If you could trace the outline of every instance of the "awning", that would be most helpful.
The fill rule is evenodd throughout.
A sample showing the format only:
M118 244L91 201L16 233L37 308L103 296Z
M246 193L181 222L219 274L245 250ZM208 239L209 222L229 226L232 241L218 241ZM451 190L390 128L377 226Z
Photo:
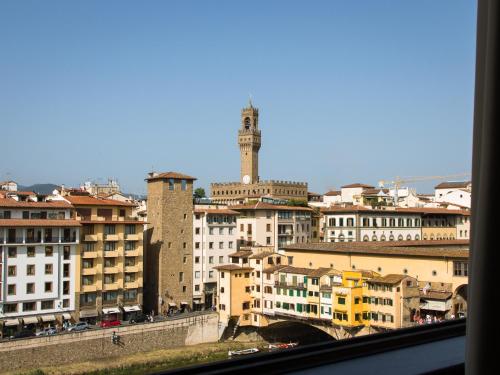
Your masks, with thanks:
M28 324L37 324L38 322L38 318L36 317L25 317L27 318L23 318L23 322L25 325Z
M55 317L55 315L43 315L45 316L41 316L41 320L44 322L51 322L56 320Z
M168 304L170 308L171 307L176 307L176 303L172 303L172 302Z
M7 326L15 326L19 325L19 319L8 319L4 321L4 325Z
M124 305L123 310L126 312L141 311L141 307L137 305L134 306L125 306Z
M121 312L119 308L117 307L115 308L106 308L102 309L103 314L116 314Z
M98 315L97 310L83 310L81 311L80 312L80 318L95 317L99 316Z
M63 319L68 320L72 319L71 318L71 314L67 313L63 313L62 315Z

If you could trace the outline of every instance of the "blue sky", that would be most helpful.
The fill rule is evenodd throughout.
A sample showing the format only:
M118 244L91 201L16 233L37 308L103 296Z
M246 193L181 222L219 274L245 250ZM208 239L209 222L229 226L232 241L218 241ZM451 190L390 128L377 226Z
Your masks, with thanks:
M145 193L144 175L151 170L183 172L198 177L197 186L208 188L210 182L239 179L239 153L237 138L241 108L247 103L249 92L260 111L260 126L263 138L260 159L260 178L286 179L309 182L310 190L320 192L352 182L372 183L397 176L446 175L470 171L471 161L476 15L475 1L257 1L11 1L0 2L0 140L2 147L0 178L9 177L23 184L49 182L77 186L86 179L117 178L126 192ZM416 186L422 191L430 191L435 181Z

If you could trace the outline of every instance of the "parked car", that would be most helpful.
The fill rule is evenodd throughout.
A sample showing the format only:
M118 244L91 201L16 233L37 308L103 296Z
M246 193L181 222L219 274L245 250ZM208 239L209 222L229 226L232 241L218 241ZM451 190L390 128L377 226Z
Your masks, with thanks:
M116 326L120 326L121 325L121 321L117 320L104 320L100 322L100 327L104 328Z
M68 330L69 332L82 331L92 328L91 327L87 322L79 322L75 324L70 326L69 326Z
M19 332L17 332L14 334L15 335L10 337L16 339L20 338L24 338L36 336L35 335L32 331L28 330L23 330Z
M132 324L135 323L140 323L144 322L149 321L149 316L142 313L138 313L140 314L137 314L131 318L130 318L128 322Z
M36 336L46 336L53 335L57 334L57 332L56 328L52 327L48 327L36 333Z

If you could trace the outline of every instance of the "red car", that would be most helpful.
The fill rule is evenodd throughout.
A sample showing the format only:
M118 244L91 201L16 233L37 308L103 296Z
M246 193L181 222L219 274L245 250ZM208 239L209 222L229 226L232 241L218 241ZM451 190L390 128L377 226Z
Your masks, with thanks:
M119 320L105 320L100 322L100 327L104 328L116 326L120 326L121 325L121 321Z

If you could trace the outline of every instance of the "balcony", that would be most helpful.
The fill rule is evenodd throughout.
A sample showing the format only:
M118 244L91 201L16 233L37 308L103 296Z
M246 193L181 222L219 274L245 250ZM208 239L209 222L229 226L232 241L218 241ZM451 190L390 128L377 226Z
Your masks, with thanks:
M31 237L31 238L29 237L25 239L25 243L32 244L37 243L41 243L42 241L40 240L42 240L41 236L39 237Z
M95 251L86 251L82 253L82 258L85 259L97 258L97 252Z
M96 234L86 234L84 237L84 241L89 242L94 242L98 241L98 235Z
M44 243L48 243L46 244L53 243L59 243L59 236L52 236L50 237L45 237L44 239Z
M125 266L125 272L130 273L134 273L139 272L139 267L136 265L132 265L134 266Z
M137 250L125 250L125 256L128 257L136 257L140 255L140 254L139 250L135 249Z
M107 274L117 274L118 272L118 267L114 266L112 267L104 267L104 273Z
M96 267L91 267L93 268L83 268L82 271L82 275L93 275L97 274L97 270Z
M139 288L139 283L138 281L134 281L132 282L125 282L124 284L124 288L127 289L135 289Z
M118 241L119 239L119 238L118 234L105 234L104 236L104 240L107 241Z
M130 241L138 241L139 239L139 235L137 234L126 234L125 236L125 240Z
M105 291L109 291L118 290L119 288L119 286L117 282L114 283L104 284L104 289Z
M82 288L82 292L86 293L87 292L96 292L97 290L97 286L92 284L90 285L83 285Z
M119 254L118 250L113 250L115 251L104 251L104 257L118 257L119 255Z
M301 283L283 282L279 281L275 281L275 286L278 286L284 288L302 289L306 289L307 288L307 284Z
M6 239L6 243L9 244L23 244L24 242L24 241L23 237L9 237Z

